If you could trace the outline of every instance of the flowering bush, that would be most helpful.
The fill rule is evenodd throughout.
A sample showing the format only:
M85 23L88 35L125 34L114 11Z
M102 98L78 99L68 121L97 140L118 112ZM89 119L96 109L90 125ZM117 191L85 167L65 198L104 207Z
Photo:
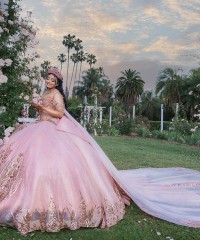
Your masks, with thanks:
M33 28L31 19L31 15L30 11L25 18L20 17L20 13L21 9L18 3L18 0L8 0L0 4L0 50L1 54L0 59L0 108L5 110L0 112L0 137L7 134L3 130L9 127L13 127L17 121L17 119L21 112L23 107L23 103L28 101L32 92L33 86L38 83L33 81L39 79L39 69L36 67L30 69L29 64L40 56L35 52L27 51L29 47L33 48L37 42L35 41L36 29Z

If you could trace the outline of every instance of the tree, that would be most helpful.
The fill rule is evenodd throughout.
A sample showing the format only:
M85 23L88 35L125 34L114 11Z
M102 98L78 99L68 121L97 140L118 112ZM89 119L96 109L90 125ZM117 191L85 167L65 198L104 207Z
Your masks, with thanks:
M86 59L86 60L89 65L91 70L92 65L96 63L97 61L96 56L92 54L87 54Z
M43 61L45 62L41 63L41 68L43 69L39 72L41 72L41 75L44 79L46 77L48 69L51 68L51 63L48 61Z
M79 76L79 82L80 80L81 75L82 63L87 59L87 55L88 54L84 53L84 51L80 51L78 54L79 61L80 63Z
M144 83L145 83L140 76L140 73L135 70L129 69L128 70L122 71L122 76L117 79L116 88L116 97L122 100L124 103L126 107L130 107L132 105L137 103L139 97L143 92L144 87Z
M32 80L35 80L34 77L38 78L38 68L30 68L30 63L34 61L37 58L39 58L39 54L35 53L33 48L37 43L35 39L37 29L32 26L31 12L27 12L27 16L23 17L20 14L21 9L18 3L18 0L6 0L4 4L0 1L0 72L0 104L1 108L5 109L6 111L0 113L0 137L4 136L4 130L2 126L7 127L15 125L23 107L23 103L28 99L31 94L32 86L33 88ZM27 53L28 47L30 51Z
M66 87L65 94L67 98L69 93L68 90L68 75L69 69L70 53L70 48L71 50L74 46L75 39L75 35L70 35L69 33L66 37L65 35L64 38L62 42L65 47L67 47L67 70L66 83Z
M57 58L61 65L60 72L62 72L62 66L65 61L66 63L67 58L66 60L66 55L62 53L57 57Z
M105 101L112 95L113 91L112 84L111 86L110 81L104 73L102 69L103 68L91 68L84 72L83 77L83 81L80 82L80 86L76 86L75 89L75 91L76 95L82 98L83 98L83 96L91 97L93 94L97 94L98 95L100 100Z
M178 74L179 71L181 71L181 69L179 69L165 68L164 70L160 72L156 85L156 94L159 94L161 98L163 98L165 103L170 106L171 106L175 103L180 103L181 101L181 92L183 84L183 77Z
M186 112L189 119L193 119L194 117L194 112L195 114L197 107L195 106L198 106L200 101L200 97L199 93L200 87L200 68L195 68L197 69L192 69L187 77L185 77L184 83L182 89L181 96L182 102L184 106L185 112Z
M71 79L69 87L69 92L70 90L73 79L75 66L78 62L79 60L78 53L73 53L75 54L72 54L70 58L74 64L73 63L73 68L72 72ZM76 76L76 73L75 74Z

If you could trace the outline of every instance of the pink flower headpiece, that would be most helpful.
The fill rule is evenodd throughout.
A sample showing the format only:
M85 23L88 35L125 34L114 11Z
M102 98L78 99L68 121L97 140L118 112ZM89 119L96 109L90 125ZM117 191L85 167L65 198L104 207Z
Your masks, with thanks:
M54 74L58 79L62 80L63 78L63 77L59 71L55 68L50 68L52 69L48 69L48 74Z

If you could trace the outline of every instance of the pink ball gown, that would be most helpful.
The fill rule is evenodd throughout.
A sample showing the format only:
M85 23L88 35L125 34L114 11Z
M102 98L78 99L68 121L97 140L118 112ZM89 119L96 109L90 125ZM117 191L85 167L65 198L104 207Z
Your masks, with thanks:
M61 95L57 90L52 93L43 95L42 105L65 112L65 116L60 119L53 118L44 112L40 112L40 121L30 124L22 125L0 149L0 224L14 227L23 234L36 230L56 232L63 228L75 230L81 227L110 227L122 219L125 213L125 204L129 204L130 198L144 211L156 217L178 224L193 227L200 227L200 175L198 171L180 168L169 168L159 169L153 168L118 171L95 141L80 124L75 121L64 109L64 103Z

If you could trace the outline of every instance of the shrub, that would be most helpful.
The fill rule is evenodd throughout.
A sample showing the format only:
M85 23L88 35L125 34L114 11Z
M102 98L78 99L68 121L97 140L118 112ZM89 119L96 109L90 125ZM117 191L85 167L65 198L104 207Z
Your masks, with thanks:
M162 132L158 130L153 130L152 133L152 137L157 138L157 139L168 140L168 134L169 132L168 131L164 131Z
M144 128L137 129L136 133L141 136L144 137L149 137L150 135L150 130L148 128L142 127Z
M132 131L133 127L133 120L129 118L127 117L129 116L124 115L122 116L121 116L116 119L114 119L114 127L120 131L118 132L122 135L130 135Z
M161 122L159 121L150 121L151 129L152 130L160 130L161 126ZM169 129L171 125L169 121L163 121L163 130L169 130Z
M114 127L110 127L107 131L108 136L119 136L120 135L120 131L116 128L113 126Z

